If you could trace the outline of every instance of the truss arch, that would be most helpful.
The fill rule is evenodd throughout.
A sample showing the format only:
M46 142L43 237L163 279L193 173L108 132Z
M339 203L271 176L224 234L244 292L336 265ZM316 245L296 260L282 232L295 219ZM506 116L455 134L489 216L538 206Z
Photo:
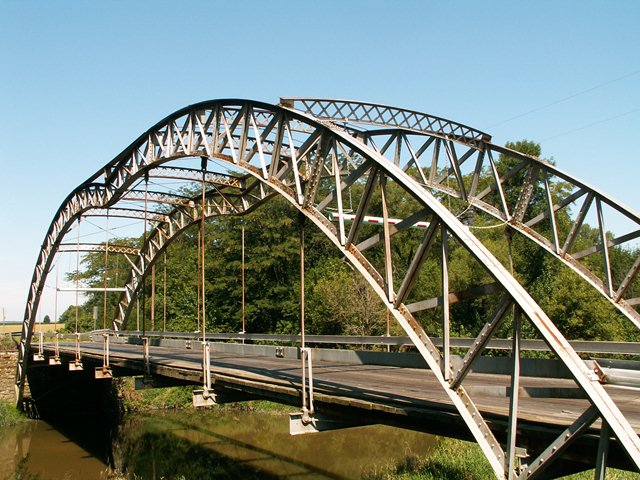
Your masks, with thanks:
M262 103L232 100L206 103L178 112L148 132L106 167L104 190L111 198L97 198L92 207L102 207L123 196L142 171L182 157L205 157L247 172L267 189L273 190L285 198L324 232L374 289L412 340L487 456L497 475L504 478L508 471L507 456L463 386L467 366L456 370L434 345L420 324L406 307L404 300L437 234L453 236L500 285L505 296L499 310L478 336L477 346L469 359L481 351L512 303L532 322L558 357L571 371L576 382L585 392L600 417L607 422L634 462L640 467L640 440L619 410L547 316L526 291L475 236L457 218L414 178L393 162L344 131L306 114ZM385 200L386 182L393 182L420 207L411 217L431 220L423 241L399 287L394 287L392 258L390 252L389 204ZM363 221L376 188L380 188L384 231L384 266L377 268L357 246ZM364 187L351 228L347 229L342 221L336 226L329 221L323 210L335 200L340 211L343 191L356 181L362 181ZM346 178L342 175L338 151L343 151L354 160L356 167ZM318 188L322 178L333 180L332 192L323 197ZM145 249L151 260L162 247L149 239ZM183 222L193 222L196 215L188 215Z

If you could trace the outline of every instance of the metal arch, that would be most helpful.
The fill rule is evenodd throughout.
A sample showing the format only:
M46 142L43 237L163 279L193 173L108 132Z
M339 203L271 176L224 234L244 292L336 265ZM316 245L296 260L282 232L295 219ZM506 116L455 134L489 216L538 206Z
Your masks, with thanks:
M635 325L640 329L640 313L632 306L640 303L640 299L625 299L625 293L640 270L640 255L618 286L612 283L612 267L607 258L607 249L640 238L640 214L596 188L574 177L546 160L518 152L492 143L490 136L453 135L465 127L446 120L439 119L441 128L434 132L433 122L419 121L432 116L398 108L351 101L302 98L285 98L280 101L284 106L295 109L298 102L301 110L328 121L372 125L380 128L362 132L357 137L365 139L386 135L398 137L379 150L388 157L393 153L393 143L405 142L411 148L408 133L433 138L449 138L470 148L464 155L474 154L477 158L475 169L477 173L485 166L492 167L493 161L489 156L491 151L518 159L522 163L502 176L493 168L494 184L488 190L467 192L462 188L450 188L442 183L447 174L437 178L425 176L419 163L420 152L409 151L411 158L406 159L405 169L418 165L417 181L439 192L467 201L471 205L507 223L510 227L537 244L574 271ZM525 222L524 212L528 206L524 198L515 205L508 205L501 187L516 173L524 172L533 177L538 175L538 171L546 177L555 176L570 184L575 190L558 204L550 206L545 213ZM573 244L588 212L596 209L598 217L605 214L599 203L615 210L635 224L633 231L620 237L611 239L606 238L606 231L602 227L600 243L582 252L571 253ZM578 215L576 226L561 243L553 217L555 213L584 198L582 210ZM578 260L594 253L604 253L604 279ZM534 229L544 220L552 221L553 238L550 240ZM502 201L495 206L483 200L488 193L498 193ZM454 176L459 174L461 161L454 156L449 156ZM548 192L548 184L532 179L531 186L538 182ZM601 225L608 223L603 218ZM479 143L475 138L483 138Z
M395 304L395 289L389 283L389 275L381 275L356 246L358 226L366 212L371 190L379 178L381 187L386 179L391 179L422 205L433 219L432 223L455 237L502 286L507 294L505 302L516 304L541 333L551 348L572 373L575 380L585 392L600 416L607 422L636 465L640 467L640 443L636 434L600 385L545 314L524 289L451 212L403 170L348 134L307 115L262 103L245 101L219 101L171 116L166 124L144 137L141 144L135 144L118 157L119 161L110 163L108 188L113 192L123 192L142 169L183 156L204 156L217 159L248 172L284 197L309 218L326 234L368 281L412 340L487 456L496 474L501 477L507 475L505 454L462 385L464 377L457 376L457 382L448 382L440 369L444 360L422 328L402 302ZM367 179L367 192L359 204L356 219L346 240L342 234L343 225L338 229L327 220L317 206L317 180L325 169L335 174L334 189L340 197L344 186L336 167L337 155L333 155L333 167L324 163L339 146L354 151L363 159L358 168L349 176L353 179ZM259 145L270 135L275 138L271 155ZM402 285L406 285L421 265L421 259L419 255ZM256 126L255 109L268 118L261 130ZM431 247L428 235L421 249L423 254ZM385 266L387 273L391 265L391 258L386 255ZM292 122L297 122L308 128L292 129ZM495 325L500 319L499 313L488 325ZM238 137L231 135L235 130L244 130ZM202 128L202 121L216 128ZM487 330L482 336L490 337L492 332ZM256 133L253 137L247 134L251 129ZM271 156L271 162L266 162L265 156Z

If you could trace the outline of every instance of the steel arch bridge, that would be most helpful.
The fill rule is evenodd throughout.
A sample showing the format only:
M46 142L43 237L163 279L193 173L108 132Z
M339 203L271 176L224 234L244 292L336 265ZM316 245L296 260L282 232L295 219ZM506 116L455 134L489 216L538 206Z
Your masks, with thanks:
M37 259L25 310L16 376L16 393L22 399L32 336L39 301L56 254L74 246L64 241L84 217L134 218L145 222L145 243L139 250L107 243L94 248L126 254L132 266L111 328L124 329L147 276L168 246L190 226L216 216L246 214L274 196L282 196L331 240L358 272L365 278L413 343L490 462L498 478L528 478L541 472L569 442L600 420L604 438L615 437L636 467L640 470L640 438L602 386L598 372L589 369L529 292L473 231L491 219L510 238L517 234L578 274L586 286L599 294L636 327L640 327L639 298L627 298L640 266L640 256L616 284L610 252L616 246L630 246L640 235L640 215L597 189L581 181L547 161L495 145L488 134L452 121L419 112L369 103L324 99L283 98L278 105L239 99L209 101L185 107L152 126L122 152L69 194L54 216ZM528 321L568 370L591 406L526 469L516 472L519 370L515 354L507 443L500 444L465 386L465 377L510 314L516 325ZM451 329L450 306L461 298L475 298L491 294L500 297L497 308L488 318L461 362L453 362L448 340ZM451 242L464 249L493 281L466 292L453 293L450 288L448 251ZM441 294L434 298L415 298L414 288L429 254L440 258ZM422 240L409 265L401 265L392 255L392 248L416 222L427 221ZM437 307L442 311L443 348L436 346L419 320L419 312ZM149 190L148 185L157 179L203 183L203 195L191 196L175 189ZM587 248L575 252L576 241L589 215L596 217L598 238ZM629 233L614 238L605 230L610 216L622 216L631 226ZM346 194L355 183L364 185L363 194L352 203L353 222L346 223ZM382 219L380 232L365 237L364 218L374 211ZM575 207L569 231L560 228L555 218ZM387 198L391 187L405 198L402 211ZM499 171L497 155L512 159L508 170ZM384 252L379 263L370 254L375 245ZM562 192L553 192L552 182L563 182ZM514 352L519 352L518 341L514 341ZM147 221L153 227L147 235ZM400 216L399 224L389 221Z

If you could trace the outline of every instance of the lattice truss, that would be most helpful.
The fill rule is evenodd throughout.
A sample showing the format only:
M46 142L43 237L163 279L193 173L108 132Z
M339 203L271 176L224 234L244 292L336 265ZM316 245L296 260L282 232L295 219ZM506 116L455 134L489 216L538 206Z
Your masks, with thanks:
M80 217L106 216L142 219L152 227L139 251L124 251L132 266L112 327L124 328L145 277L173 239L204 218L247 213L275 194L284 197L324 233L374 289L430 367L430 371L486 455L499 478L532 478L538 475L578 437L596 432L616 440L640 468L640 439L601 384L598 375L584 364L558 329L518 280L506 252L515 234L536 245L577 273L587 286L598 292L638 328L637 298L627 298L640 265L639 257L628 272L615 270L610 253L615 247L629 245L640 235L640 216L606 195L569 175L548 162L492 144L490 136L466 126L417 112L364 103L314 99L283 99L278 106L249 101L213 101L184 108L156 125L70 195L57 212L45 239L35 270L26 310L16 387L22 392L28 347L40 295L54 255L74 245L62 240ZM537 333L567 368L586 399L583 413L567 420L567 427L539 456L520 466L516 460L518 422L533 421L526 405L533 400L519 398L519 337L524 325ZM479 408L464 381L492 337L505 330L514 338L510 396L495 400L510 412L508 424L494 421L490 409ZM452 332L460 332L455 309L484 302L493 309L473 333L475 344L462 357L454 356L447 341ZM459 292L450 271L454 254L476 262L475 287ZM160 179L207 184L205 205L194 191L150 188ZM623 216L629 226L629 232L613 239L606 229L609 215ZM502 248L486 240L490 229L500 228ZM402 256L399 252L408 239L418 239L419 248ZM424 299L416 296L416 285L431 285L431 294ZM439 278L426 278L427 264L438 264ZM381 226L373 227L364 222L366 215L382 218ZM591 217L597 229L581 235ZM443 348L435 347L432 336L443 336ZM227 173L211 171L213 165L226 165ZM186 159L195 160L202 168L187 166ZM571 218L570 224L558 220L563 213ZM417 222L426 222L426 229L413 228ZM117 247L101 246L117 254ZM84 245L86 251L101 248Z

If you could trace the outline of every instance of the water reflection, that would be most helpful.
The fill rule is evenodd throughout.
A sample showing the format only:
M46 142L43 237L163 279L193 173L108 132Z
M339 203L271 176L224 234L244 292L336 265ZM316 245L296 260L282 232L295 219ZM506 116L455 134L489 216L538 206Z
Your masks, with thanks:
M421 433L381 426L354 428L312 435L290 436L288 432L288 414L281 412L215 409L204 411L190 410L128 415L118 428L116 435L96 418L76 418L54 426L42 421L34 421L0 432L0 478L13 478L16 467L21 459L28 455L27 468L30 473L39 475L39 479L81 479L104 478L109 465L133 477L148 479L236 478L251 479L291 478L320 479L355 479L378 471L388 464L399 462L409 456L426 454L433 445L433 437Z
M28 456L25 467L29 474L33 475L42 480L52 480L65 479L72 480L95 479L100 478L107 468L106 457L97 456L91 452L76 439L72 440L66 435L46 422L40 420L23 423L17 426L4 429L0 435L0 478L5 479L19 478L16 472L21 466L21 460Z
M119 469L147 478L174 478L182 475L186 478L287 478L329 479L360 478L382 468L387 464L401 461L408 456L426 454L433 445L433 437L422 433L381 426L373 426L341 430L314 435L290 436L288 432L288 418L286 414L212 410L205 412L184 411L161 415L138 415L129 417L122 426L122 435L114 452L114 459Z

